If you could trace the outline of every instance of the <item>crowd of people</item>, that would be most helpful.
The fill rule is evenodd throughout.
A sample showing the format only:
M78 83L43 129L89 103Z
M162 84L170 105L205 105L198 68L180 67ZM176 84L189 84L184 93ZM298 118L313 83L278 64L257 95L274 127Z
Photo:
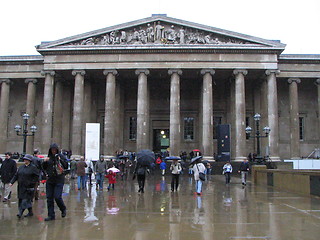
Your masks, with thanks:
M171 192L178 191L180 182L180 175L183 174L183 170L189 168L189 175L194 177L195 183L195 194L201 196L203 183L211 173L212 168L210 163L202 160L201 152L191 154L190 159L187 160L187 155L184 151L180 157L169 156L169 152L162 154L155 155L150 150L146 150L145 154L150 154L152 161L147 164L140 160L147 155L139 156L140 152L137 154L125 151L117 153L117 157L109 161L105 161L102 155L98 161L87 160L82 155L79 160L74 159L68 160L68 154L64 151L60 151L58 145L54 143L50 147L46 157L40 155L36 148L33 155L26 154L22 157L24 164L17 169L17 162L13 160L10 152L5 153L5 159L1 161L0 172L1 180L0 185L3 202L8 202L11 197L11 190L13 185L17 182L18 196L18 218L33 216L32 206L33 200L38 200L39 196L38 187L40 182L46 182L46 192L48 216L44 221L51 221L56 219L54 203L56 203L61 213L62 218L66 217L67 213L67 208L63 201L62 194L66 175L72 180L77 179L77 187L80 191L92 186L92 175L94 175L96 182L95 186L97 191L102 191L104 188L104 180L108 180L107 191L114 190L118 177L123 181L128 179L128 175L132 174L132 179L137 178L139 188L138 193L144 193L145 180L147 175L159 168L162 176L166 175L167 169L171 176ZM243 186L246 186L247 176L250 169L249 162L245 159L240 165L238 172L241 173L241 181ZM225 177L225 183L230 184L231 176L233 169L231 163L227 162L222 169L222 173ZM29 210L27 214L23 215L25 210ZM168 159L172 160L169 165Z

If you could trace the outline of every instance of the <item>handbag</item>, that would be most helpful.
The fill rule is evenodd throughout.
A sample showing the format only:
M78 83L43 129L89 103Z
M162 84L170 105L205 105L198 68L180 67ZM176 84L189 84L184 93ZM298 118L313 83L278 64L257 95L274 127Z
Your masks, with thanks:
M199 178L201 181L205 181L206 178L204 173L199 171L198 165L196 164L199 174Z

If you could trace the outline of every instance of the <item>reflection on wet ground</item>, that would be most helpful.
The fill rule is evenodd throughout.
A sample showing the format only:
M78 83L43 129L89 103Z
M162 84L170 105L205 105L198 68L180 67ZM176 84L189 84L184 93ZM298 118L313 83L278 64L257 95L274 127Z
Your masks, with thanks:
M320 198L307 197L284 192L280 192L270 187L256 186L249 184L243 189L239 179L233 177L231 185L225 185L223 176L214 176L204 183L202 196L194 196L194 180L186 175L181 177L181 183L178 192L171 192L170 183L171 179L170 175L163 177L158 174L148 176L144 194L139 194L137 182L130 180L124 181L118 180L114 191L107 192L105 187L104 191L96 191L94 185L86 190L81 191L77 190L75 179L66 182L63 196L68 210L66 218L62 219L57 208L57 220L50 222L44 222L47 213L44 186L40 189L43 191L40 199L34 203L34 217L18 220L16 216L17 210L16 192L14 192L10 203L0 203L0 239L73 239L77 240L86 239L133 239L137 240L176 239L201 239L205 240L220 239L319 239L320 215Z

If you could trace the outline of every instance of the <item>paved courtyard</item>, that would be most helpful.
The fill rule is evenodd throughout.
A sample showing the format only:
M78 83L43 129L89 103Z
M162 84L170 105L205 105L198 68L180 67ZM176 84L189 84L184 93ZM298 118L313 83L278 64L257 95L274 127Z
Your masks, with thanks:
M63 196L68 210L67 217L62 220L59 210L56 208L56 221L44 222L47 213L44 186L41 187L42 192L40 200L36 201L34 205L35 217L17 220L17 209L16 190L13 195L10 203L0 203L0 239L44 239L72 239L76 240L89 239L115 239L150 240L179 239L183 240L194 239L200 240L225 239L291 239L319 239L320 233L320 199L315 197L307 197L285 192L280 192L270 187L255 186L249 183L244 189L240 183L239 178L233 176L231 185L225 186L223 176L214 175L204 185L203 196L194 195L194 180L185 174L181 178L181 185L178 192L170 192L170 175L163 177L158 174L148 176L144 195L138 193L137 182L130 179L126 181L118 180L115 191L106 192L106 190L97 192L94 185L86 190L78 191L74 180L67 181Z

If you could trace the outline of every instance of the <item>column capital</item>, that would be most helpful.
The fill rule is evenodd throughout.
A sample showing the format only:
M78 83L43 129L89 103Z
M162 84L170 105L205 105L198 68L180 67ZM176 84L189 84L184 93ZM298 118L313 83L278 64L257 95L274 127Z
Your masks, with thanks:
M10 84L13 82L9 79L0 79L0 83L5 83Z
M46 76L44 75L51 74L49 75L53 76L55 75L55 71L51 71L43 70L41 71L41 75Z
M33 78L28 78L30 79L25 79L25 83L27 84L31 82L31 83L35 84L38 83L38 80Z
M114 75L117 75L118 73L119 72L115 69L105 69L103 72L104 75L106 76L110 73Z
M296 84L301 83L301 80L298 78L289 78L288 81L289 85L290 84L294 82L298 83Z
M173 75L171 74L176 73L181 76L182 74L182 70L180 69L169 69L168 72L169 75Z
M320 78L316 79L316 81L314 83L315 85L320 86Z
M150 74L150 71L147 69L137 69L136 71L135 69L135 74L138 75L141 73L145 73L143 74L148 75Z
M85 70L73 70L72 73L73 76L77 76L75 75L80 74L82 76L84 76L86 74Z
M279 75L280 74L280 70L276 69L269 69L265 71L265 74L268 76L274 73L275 75Z
M248 74L248 71L244 69L235 69L233 72L234 76L235 75L241 74L240 73L244 75L244 76Z
M204 74L208 73L212 75L216 74L215 73L215 70L211 69L201 69L201 73L200 71L201 75L206 75Z

